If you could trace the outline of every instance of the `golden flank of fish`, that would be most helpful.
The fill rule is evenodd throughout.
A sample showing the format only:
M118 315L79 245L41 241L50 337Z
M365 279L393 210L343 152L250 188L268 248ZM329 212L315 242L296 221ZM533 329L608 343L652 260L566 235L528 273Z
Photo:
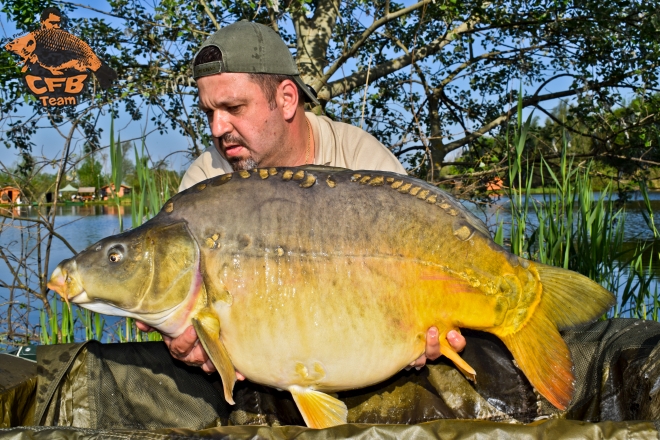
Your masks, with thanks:
M484 225L447 194L422 181L392 173L307 167L261 169L223 175L203 182L171 198L158 215L137 229L102 240L56 268L48 285L70 302L97 312L136 318L171 336L179 336L191 323L221 376L226 400L231 404L236 369L254 382L290 391L308 427L323 428L346 422L347 406L327 393L367 386L385 380L425 352L425 333L430 326L439 327L442 352L472 379L475 373L446 342L445 335L450 329L467 328L489 332L502 339L533 386L554 405L563 410L573 397L574 379L569 351L557 330L596 319L613 303L613 295L586 277L573 272L524 260L511 254L492 241Z

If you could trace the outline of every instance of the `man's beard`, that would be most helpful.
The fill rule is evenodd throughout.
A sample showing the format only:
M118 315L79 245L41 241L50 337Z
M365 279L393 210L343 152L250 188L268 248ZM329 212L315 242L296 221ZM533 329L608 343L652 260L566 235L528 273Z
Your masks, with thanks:
M247 170L251 170L258 167L258 162L254 159L251 154L246 158L236 158L228 159L234 171ZM226 134L218 140L222 143L223 141L231 143L235 143L240 145L244 147L249 152L242 138L228 134Z
M251 170L258 167L258 164L251 155L246 158L236 160L229 162L232 167L233 171L247 170Z

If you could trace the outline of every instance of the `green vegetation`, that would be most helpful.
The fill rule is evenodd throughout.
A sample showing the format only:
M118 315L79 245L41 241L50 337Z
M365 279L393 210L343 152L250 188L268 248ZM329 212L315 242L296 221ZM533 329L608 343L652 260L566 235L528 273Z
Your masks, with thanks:
M153 185L146 192L150 194L162 193L164 197L176 193L182 174L166 168L167 163L150 164L146 150L146 142L143 138L140 156L133 142L122 142L119 138L116 143L113 134L108 146L111 168L110 174L103 173L103 166L96 158L103 149L87 152L65 176L63 186L70 183L76 187L95 187L97 197L102 186L127 184L137 194L141 193L144 185ZM0 169L0 186L14 186L20 188L24 195L23 204L37 203L45 205L53 202L47 200L47 194L54 192L57 175L43 172L46 166L25 170L19 164L4 170ZM115 204L116 205L129 203L136 199L132 195L119 197L110 186L111 197L105 202L95 198L93 203ZM155 196L150 196L149 203L150 212L154 212ZM111 134L114 133L114 119L111 123ZM150 176L145 178L145 172Z
M101 2L93 7L71 2L0 0L0 12L19 32L27 33L39 26L37 16L47 6L59 6L68 16L68 28L83 40L118 73L118 84L105 92L89 86L75 109L46 108L28 96L23 88L20 57L4 52L0 77L5 85L0 92L0 131L3 144L24 156L23 165L30 168L36 130L47 127L70 130L84 151L77 159L99 150L105 114L128 117L148 130L182 133L188 142L188 151L194 157L211 144L205 116L196 106L190 72L190 59L210 32L242 19L264 23L280 33L293 49L302 78L317 91L323 109L332 118L363 126L386 145L419 176L436 182L449 154L463 151L463 159L455 164L466 191L478 191L497 174L506 175L507 122L516 117L509 105L520 96L522 108L546 114L545 126L531 126L528 140L548 160L559 157L562 136L569 136L569 156L598 157L590 169L609 178L637 181L649 168L657 168L658 108L657 84L660 71L659 15L656 3L642 0L620 0L575 2L522 0L474 0L466 2L422 0L404 3L377 0L369 3L331 0L280 2L247 2L228 0L210 2L125 0ZM539 155L532 159L538 177ZM518 92L510 86L523 82Z
M127 318L119 320L113 327L114 333L109 335L105 319L99 314L80 308L75 305L65 305L59 298L53 298L50 303L50 308L53 312L49 316L43 308L40 313L41 331L39 335L39 343L49 345L59 343L69 343L78 341L95 339L101 341L104 336L112 337L120 342L137 342L162 340L161 335L155 332L145 333L138 330L133 319ZM132 226L137 227L160 211L160 207L170 198L170 185L165 183L148 167L148 161L144 154L145 146L142 142L142 155L134 147L137 177L139 184L131 194L132 209ZM111 153L113 184L122 180L123 165L120 141L114 142L114 125L111 125L110 149ZM114 193L113 202L119 207L121 203L120 198ZM118 214L119 224L119 231L123 230L122 216Z
M632 191L640 191L642 187L660 190L660 126L656 121L660 106L660 95L654 94L647 97L637 97L629 102L624 101L609 114L596 114L599 109L592 107L588 125L579 115L580 107L562 102L549 112L544 111L547 117L541 126L539 117L531 117L527 123L525 142L522 155L524 174L529 173L530 177L524 182L531 185L530 194L540 194L554 190L554 183L542 180L542 175L547 173L548 164L556 170L563 154L581 167L588 163L590 184L594 191L608 190L616 192L619 200L626 200ZM482 197L493 191L487 191L487 184L500 176L505 186L519 187L520 181L512 180L508 170L511 165L509 145L515 144L514 133L508 127L519 126L517 121L513 121L491 137L483 138L469 150L441 171L440 183L461 179L463 186L460 192L465 198Z
M509 182L516 182L508 188L508 192L512 221L508 241L503 239L504 224L500 222L495 235L497 242L508 244L512 252L525 258L576 271L596 281L617 295L617 304L608 317L623 316L657 320L660 309L658 301L658 284L653 285L654 277L653 267L659 256L651 253L647 261L643 259L651 245L639 246L631 252L624 251L624 239L625 217L623 209L616 207L610 185L601 190L599 198L595 199L590 175L592 163L575 164L573 159L567 156L568 140L563 141L559 163L552 164L542 158L543 167L540 176L542 187L553 189L544 192L541 198L532 197L530 189L534 176L528 167L523 174L523 165L531 163L523 158L525 142L531 128L531 116L522 124L522 107L518 105L518 126L510 150ZM655 238L659 237L654 221L653 212L646 187L642 186L647 223ZM533 208L538 222L532 225L528 215Z
M78 183L80 187L93 187L98 188L101 182L106 182L106 181L102 174L102 164L90 153L80 164L77 171Z

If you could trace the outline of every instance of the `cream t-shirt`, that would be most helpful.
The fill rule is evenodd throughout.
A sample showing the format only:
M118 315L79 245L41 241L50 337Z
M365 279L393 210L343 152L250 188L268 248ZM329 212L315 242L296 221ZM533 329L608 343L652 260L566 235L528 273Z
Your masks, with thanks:
M310 123L314 138L315 151L314 164L355 169L390 171L405 175L406 171L394 155L383 145L371 135L365 131L352 125L334 121L324 116L317 116L309 111L305 113ZM203 180L234 171L228 161L219 153L215 147L210 147L193 162L184 175L180 184L179 191L186 189Z

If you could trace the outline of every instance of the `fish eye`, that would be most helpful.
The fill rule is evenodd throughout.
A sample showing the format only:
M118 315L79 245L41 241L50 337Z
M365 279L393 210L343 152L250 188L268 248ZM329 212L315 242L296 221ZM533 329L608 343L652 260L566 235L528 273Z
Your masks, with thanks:
M118 263L123 259L124 249L120 246L116 247L114 247L109 250L108 255L108 260L112 263Z

